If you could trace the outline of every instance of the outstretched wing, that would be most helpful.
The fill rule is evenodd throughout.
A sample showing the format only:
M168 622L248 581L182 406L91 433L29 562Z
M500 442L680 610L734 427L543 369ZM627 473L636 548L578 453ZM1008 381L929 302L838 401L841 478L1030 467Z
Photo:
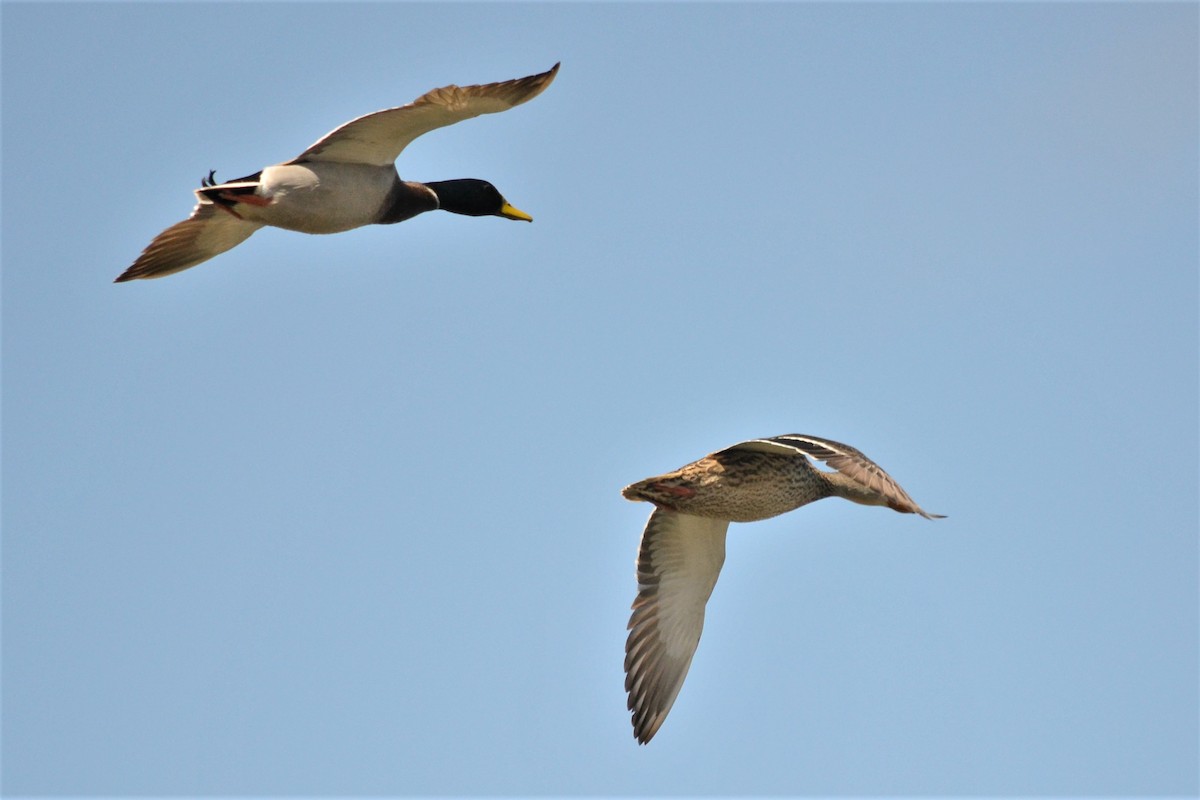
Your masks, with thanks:
M123 282L135 279L162 277L197 265L240 244L263 225L246 221L220 208L198 192L199 201L189 218L173 225L162 232L148 245L134 263L114 280Z
M657 508L651 515L642 536L637 565L639 590L628 627L630 631L626 644L625 683L635 736L643 745L653 737L667 716L684 681L701 635L706 603L714 587L725 558L725 539L729 521L697 517Z
M327 161L385 166L392 163L414 139L433 130L484 114L501 112L534 98L552 82L559 68L558 64L545 73L502 82L462 87L452 85L432 90L409 104L368 114L346 123L327 134L289 163Z
M789 434L780 436L752 440L735 445L729 449L755 450L765 452L800 454L811 457L820 461L888 501L886 505L904 513L915 513L929 519L941 518L945 515L930 514L921 509L888 473L856 448L831 440L799 434Z

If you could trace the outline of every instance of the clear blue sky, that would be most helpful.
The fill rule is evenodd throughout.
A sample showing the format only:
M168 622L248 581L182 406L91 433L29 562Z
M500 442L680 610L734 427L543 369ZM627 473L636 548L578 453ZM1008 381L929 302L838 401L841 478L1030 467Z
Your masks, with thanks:
M1197 5L1193 4L583 5L27 5L3 4L3 775L5 794L1196 794L1198 787ZM691 674L665 727L647 748L633 743L621 666L638 540L650 507L622 500L621 487L743 439L791 431L845 440L878 461L927 509L950 517L936 523L833 500L730 531L728 556ZM534 224L436 214L325 238L267 229L217 260L160 281L111 283L158 231L188 214L201 175L233 178L294 156L335 125L445 84L501 81L561 62L557 83L530 104L420 138L398 162L408 179L489 178Z

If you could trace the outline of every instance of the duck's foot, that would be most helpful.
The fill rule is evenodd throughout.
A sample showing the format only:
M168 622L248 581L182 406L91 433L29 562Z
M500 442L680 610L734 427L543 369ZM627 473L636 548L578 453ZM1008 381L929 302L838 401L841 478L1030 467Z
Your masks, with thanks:
M666 495L682 498L690 498L696 496L696 491L688 487L663 483L651 484L651 488L656 491Z
M242 203L262 207L269 206L272 202L271 198L266 198L250 193L241 193L230 191L224 191L219 193L220 198L231 203Z

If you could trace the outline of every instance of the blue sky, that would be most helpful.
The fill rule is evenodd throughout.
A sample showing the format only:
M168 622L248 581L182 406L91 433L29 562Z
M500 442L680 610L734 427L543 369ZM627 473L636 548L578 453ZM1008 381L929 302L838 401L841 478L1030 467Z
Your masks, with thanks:
M3 5L3 769L5 794L1196 794L1198 735L1197 7L1193 4ZM849 442L882 464L938 522L828 500L761 524L735 525L694 666L670 718L647 748L633 742L621 670L637 543L650 507L622 500L620 488L741 440L794 431ZM486 177L535 223L435 214L326 238L267 229L212 262L158 281L111 283L158 231L188 214L201 175L232 178L292 157L339 123L444 85L507 80L563 61L558 81L533 103L422 137L400 157L400 174L415 180Z

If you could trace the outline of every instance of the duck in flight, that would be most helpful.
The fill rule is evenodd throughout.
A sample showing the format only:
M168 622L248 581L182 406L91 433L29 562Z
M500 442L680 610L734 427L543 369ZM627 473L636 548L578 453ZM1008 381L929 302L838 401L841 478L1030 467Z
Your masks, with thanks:
M931 519L943 516L924 512L886 472L857 449L831 440L796 434L741 442L669 473L642 480L623 489L625 499L652 502L655 506L642 535L637 562L638 594L632 606L624 666L626 674L625 686L636 740L645 745L664 722L682 686L700 638L706 605L724 561L726 532L731 521L748 522L776 516L826 497L841 497L861 504L882 506ZM822 462L834 471L819 470L809 459Z
M313 234L337 233L370 224L392 224L435 209L471 216L496 216L530 222L532 217L511 205L487 180L463 179L423 183L401 180L393 163L406 146L424 133L484 114L502 112L536 97L556 78L558 64L546 72L510 81L462 87L451 85L428 92L411 103L359 117L333 130L292 160L233 181L216 183L212 172L195 192L198 202L189 218L162 231L115 282L161 277L195 266L240 244L262 226L271 226Z

